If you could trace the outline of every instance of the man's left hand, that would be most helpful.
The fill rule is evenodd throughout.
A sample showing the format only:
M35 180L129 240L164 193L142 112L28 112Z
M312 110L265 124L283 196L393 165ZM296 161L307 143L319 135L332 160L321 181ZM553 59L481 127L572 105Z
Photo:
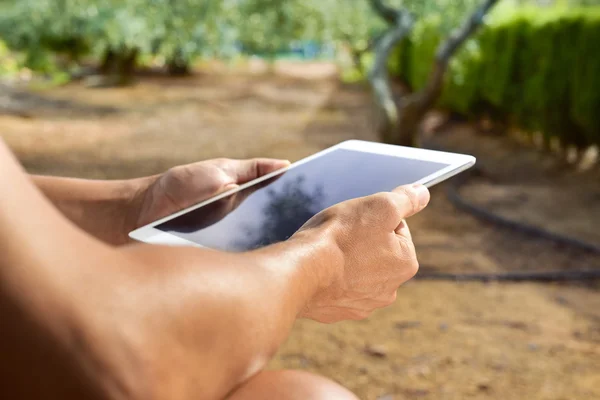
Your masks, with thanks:
M182 166L175 167L160 175L140 179L140 190L138 190L128 215L131 230L172 214L226 191L265 175L288 166L290 161L260 158L245 160L223 159L203 161Z

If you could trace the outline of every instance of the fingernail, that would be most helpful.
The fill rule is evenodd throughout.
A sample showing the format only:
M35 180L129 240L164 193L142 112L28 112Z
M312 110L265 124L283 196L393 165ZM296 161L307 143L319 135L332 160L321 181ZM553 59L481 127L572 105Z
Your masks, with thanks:
M419 204L421 208L426 206L429 201L430 197L430 194L428 188L421 184L415 184L414 186L413 184L413 188L416 192L419 200Z

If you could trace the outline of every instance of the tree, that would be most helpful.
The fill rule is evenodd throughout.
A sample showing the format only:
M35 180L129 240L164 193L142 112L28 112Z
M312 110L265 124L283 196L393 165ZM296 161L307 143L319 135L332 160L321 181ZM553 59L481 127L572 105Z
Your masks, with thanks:
M100 2L93 0L29 0L5 1L4 11L0 16L0 34L10 47L26 55L26 65L34 69L49 64L54 56L64 54L76 64L82 57L91 57L98 61L98 70L101 74L112 77L115 83L126 83L130 80L140 56L149 56L163 58L169 71L173 73L186 73L193 57L208 53L216 53L226 40L223 15L225 8L233 6L231 1L195 0L104 0Z
M239 40L245 53L264 56L270 60L274 60L278 52L288 49L293 42L305 39L315 39L318 35L317 31L322 31L322 20L318 10L315 6L316 0L240 0L236 12L237 20L236 25L239 32Z
M455 53L483 22L485 16L498 0L484 0L464 21L461 26L453 30L437 49L434 61L427 84L419 91L396 97L392 90L388 70L388 61L391 54L398 44L410 34L413 29L417 16L423 18L436 4L428 1L402 2L400 7L391 7L382 0L369 0L372 8L388 25L388 29L384 32L375 45L375 60L369 76L378 110L381 117L380 133L384 141L407 146L415 146L420 123L428 110L433 106L439 97L443 88L444 78L449 62ZM448 22L458 15L457 1L451 3L452 7L444 11L444 22L447 26ZM443 24L440 29L445 29Z
M225 16L227 12L231 12L232 3L227 1L195 0L162 0L156 2L156 14L161 15L154 23L154 32L152 52L165 58L168 71L173 75L189 74L191 61L197 56L218 54L220 49L226 46L227 39L224 33L228 26Z
M333 0L324 0L319 3L319 8L323 16L325 23L325 30L323 33L323 40L341 44L351 57L354 68L363 76L365 75L365 67L363 61L363 56L367 53L372 50L377 35L384 29L385 25L371 10L368 2L360 0L359 1Z
M33 69L48 72L51 66L50 53L58 55L65 58L65 63L77 62L81 57L90 51L90 42L77 31L85 24L85 20L78 5L70 8L67 0L54 1L46 0L35 1L31 0L9 1L2 2L2 11L0 15L0 35L7 45L12 49L24 52L24 64Z
M100 70L101 74L115 76L119 83L127 83L130 79L139 56L144 55L158 56L164 59L169 73L177 75L189 72L190 63L196 57L209 49L217 48L220 37L220 16L227 2L216 2L209 0L155 0L151 2L144 0L110 0L97 7L97 13L85 34L92 39L99 53L103 54Z

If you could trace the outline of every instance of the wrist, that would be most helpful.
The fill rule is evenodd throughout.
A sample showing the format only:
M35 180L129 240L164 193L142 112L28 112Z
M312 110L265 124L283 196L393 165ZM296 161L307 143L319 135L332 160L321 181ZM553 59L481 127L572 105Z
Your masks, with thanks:
M330 286L340 268L341 256L338 247L330 242L326 236L311 230L297 233L287 241L263 248L254 252L259 256L261 264L271 267L278 272L286 274L289 281L298 296L297 307L297 316L301 315L314 296L324 289Z
M147 199L149 189L158 177L156 176L131 179L120 182L124 201L121 208L122 212L121 219L121 231L123 235L123 243L129 242L128 233L140 227L141 214Z
M150 183L150 178L145 178L126 180L93 180L39 176L31 176L32 181L51 203L66 217L82 229L103 241L116 245L128 243L128 233L137 227L139 212L143 199L143 195Z
M341 269L343 262L343 256L338 246L325 231L321 230L308 229L308 230L298 232L286 242L291 246L297 247L305 256L302 264L302 268L308 274L313 276L317 286L317 290L321 290L330 286L335 279Z

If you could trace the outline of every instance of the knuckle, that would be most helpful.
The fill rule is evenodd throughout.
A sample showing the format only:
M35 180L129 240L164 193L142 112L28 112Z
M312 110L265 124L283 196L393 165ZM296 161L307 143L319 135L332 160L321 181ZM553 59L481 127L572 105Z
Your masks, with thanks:
M188 169L189 169L187 165L181 165L173 167L167 172L175 179L177 179L182 177L188 174Z
M399 255L403 260L407 260L414 259L416 252L415 247L413 241L409 238L405 236L397 236L398 240L399 251Z
M410 278L414 277L418 272L419 270L419 263L415 258L410 268Z
M397 209L397 205L393 197L393 193L387 193L381 192L383 193L378 193L372 196L372 205L378 209L383 210L387 213L396 213Z
M337 217L344 213L344 205L340 204L327 208L316 215L320 217L320 218L325 219L332 219Z
M342 319L324 315L317 315L315 316L311 316L311 320L312 319L317 322L324 324L333 324L338 322Z
M354 311L349 311L347 315L348 319L353 320L360 321L358 320L363 320L369 317L370 313L369 311L359 310L352 310Z
M409 279L416 275L419 268L419 264L417 260L415 247L413 242L408 238L400 236L398 240L399 246L399 256L402 262L401 276L404 281Z
M167 173L167 177L170 183L176 185L182 185L191 177L192 173L188 165L183 165L181 166L177 166L170 169Z
M376 308L384 308L389 306L393 304L396 300L396 295L397 297L396 290L398 288L394 288L387 293L383 294L378 298L375 300L376 304Z
M405 267L403 272L404 272L403 276L405 280L408 280L414 277L417 273L419 269L419 264L416 258L414 258L408 262Z
M344 219L344 214L342 209L335 206L328 209L323 210L312 218L309 222L312 221L313 224L319 225L333 222L337 224L342 223Z
M397 297L397 294L396 289L389 294L385 296L382 300L387 304L385 305L390 305L394 303L395 302Z
M233 160L229 158L220 157L212 160L214 164L220 167L222 167L232 162Z

